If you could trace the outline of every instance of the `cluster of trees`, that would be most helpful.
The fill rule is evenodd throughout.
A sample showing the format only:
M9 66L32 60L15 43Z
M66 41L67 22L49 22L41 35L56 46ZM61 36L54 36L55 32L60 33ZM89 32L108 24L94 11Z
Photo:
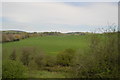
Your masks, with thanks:
M41 34L46 35L61 35L63 33L57 32L44 32Z
M90 34L87 32L70 32L66 34L75 35L81 35Z
M12 32L3 31L1 35L2 35L2 40L0 40L0 42L6 42L19 41L21 39L29 38L30 37L43 36L56 35L61 35L63 33L57 32L47 32L39 33L35 32L31 33L23 32L14 32L16 31Z
M6 34L8 33L3 33L2 36L2 41L0 42L6 42L19 41L20 39L24 39L29 37L30 36L26 33L22 33L16 34L10 33Z
M40 36L47 36L56 35L54 36L62 35L62 33L58 32L43 32L37 33L39 32L34 32L32 33L28 33L31 37Z

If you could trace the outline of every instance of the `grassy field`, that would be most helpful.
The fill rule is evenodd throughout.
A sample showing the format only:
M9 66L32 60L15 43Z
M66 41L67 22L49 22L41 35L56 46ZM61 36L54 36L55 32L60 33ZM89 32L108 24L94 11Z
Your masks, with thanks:
M76 35L67 35L63 36L49 36L37 37L33 37L26 39L24 39L19 41L13 42L3 43L3 60L5 60L9 59L10 54L12 53L15 48L17 51L17 56L20 56L21 54L21 48L26 47L34 47L41 50L46 54L53 56L56 56L59 52L69 48L77 50L79 49L83 50L82 49L88 48L90 36L88 35L82 35L84 36ZM37 78L65 78L65 74L66 75L68 74L64 72L51 72L43 70L44 71L36 70L29 70L26 72L25 73L26 78L28 75L28 77ZM35 54L34 52L33 54Z
M34 37L26 39L20 40L20 41L5 43L1 46L3 46L3 52L6 54L3 54L3 58L6 58L13 50L14 49L16 48L18 50L18 54L20 53L19 49L23 47L29 47L27 46L34 47L35 47L42 50L43 51L47 54L53 55L53 56L57 54L58 52L69 48L76 49L83 49L88 47L89 39L90 39L89 35L82 35L84 36L76 35L73 35L69 36L48 36L38 37Z
M100 78L109 77L117 77L119 76L117 71L118 69L116 68L117 64L117 58L115 57L119 56L116 43L117 43L117 33L113 33L115 34L100 34L76 35L70 35L50 36L46 36L32 37L25 39L21 39L20 41L8 42L2 44L2 58L4 65L4 75L5 77L8 73L7 77L11 76L12 78L13 74L16 77L21 77L21 72L25 74L22 75L26 78L74 78L78 77L82 78L89 77L89 78L94 77L102 77ZM19 73L16 74L16 71L19 71ZM9 74L14 73L11 75ZM83 65L82 66L82 67L79 66Z

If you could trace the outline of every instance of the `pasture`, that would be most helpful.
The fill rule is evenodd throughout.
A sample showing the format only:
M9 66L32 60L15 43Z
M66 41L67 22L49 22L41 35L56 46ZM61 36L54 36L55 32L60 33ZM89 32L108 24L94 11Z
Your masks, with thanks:
M90 37L90 35L64 35L65 36L61 35L63 36L50 36L36 37L32 37L25 39L21 39L23 40L13 42L3 43L2 47L3 53L3 61L9 60L9 57L12 53L14 49L18 51L16 51L18 57L18 61L22 53L21 49L24 47L30 47L35 48L39 51L40 50L41 52L41 49L44 53L45 54L52 56L53 56L57 57L56 56L59 52L69 48L77 50L85 50L83 49L88 48ZM64 72L64 70L63 68L63 72L59 71L58 72L54 71L56 72L51 72L43 70L42 71L40 70L28 70L24 73L25 77L40 78L65 78L68 73ZM36 55L36 53L31 53L34 55ZM32 66L34 66L33 64Z
M110 78L119 77L119 75L117 71L119 69L116 67L120 65L118 63L117 65L118 58L117 60L117 56L119 57L118 51L117 46L118 48L118 33L110 33L106 34L97 34L77 35L63 35L55 36L57 35L47 36L42 36L32 37L25 39L21 39L20 41L8 42L2 44L2 48L3 72L3 77L9 77L14 78L12 77L19 78L46 78L88 78L104 78L108 77ZM18 72L15 71L20 71Z
M19 41L13 42L3 43L3 59L10 55L12 53L13 49L17 49L18 54L21 52L18 50L24 47L36 47L36 48L41 50L45 52L46 54L53 55L53 56L57 54L58 52L69 48L76 49L83 49L88 47L90 38L90 35L82 35L84 36L78 35L67 35L63 36L49 36L37 37L33 37L26 39L21 40Z

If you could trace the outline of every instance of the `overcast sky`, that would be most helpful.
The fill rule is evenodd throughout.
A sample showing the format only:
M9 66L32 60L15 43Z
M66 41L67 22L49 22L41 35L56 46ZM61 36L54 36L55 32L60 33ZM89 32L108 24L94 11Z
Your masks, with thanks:
M0 18L2 18L3 26L2 28L5 30L6 29L22 30L27 31L36 31L40 32L47 31L58 31L62 32L81 31L92 31L98 28L105 28L109 25L115 24L116 26L118 23L118 3L112 2L106 2L102 3L102 2L97 3L93 2L54 2L4 2L2 5L2 11L3 15Z

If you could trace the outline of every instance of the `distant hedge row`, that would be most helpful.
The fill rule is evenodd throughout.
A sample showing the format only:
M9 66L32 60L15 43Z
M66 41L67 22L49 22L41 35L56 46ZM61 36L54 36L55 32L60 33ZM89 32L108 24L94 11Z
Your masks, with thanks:
M19 41L19 40L31 37L39 36L43 36L54 35L61 35L61 33L59 32L47 32L39 33L35 32L31 33L24 32L18 33L14 33L10 32L12 33L8 32L10 33L6 32L1 32L3 33L0 33L2 37L2 40L1 38L0 42L6 42Z
M10 34L12 33L8 34L3 33L2 36L2 41L0 41L1 42L5 42L18 41L21 39L24 39L29 37L29 35L24 33L23 35L23 33L19 34Z

